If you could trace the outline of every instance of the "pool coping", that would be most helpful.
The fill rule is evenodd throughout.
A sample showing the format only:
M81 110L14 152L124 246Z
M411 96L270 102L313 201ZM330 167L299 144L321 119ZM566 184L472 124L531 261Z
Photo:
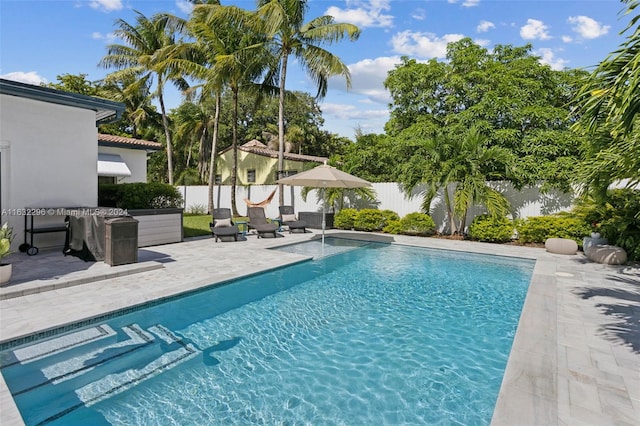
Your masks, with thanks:
M543 249L440 239L349 232L327 231L328 235L448 250L534 259L536 263L492 418L491 425L536 424L572 424L578 419L585 424L633 424L631 420L640 416L640 356L607 336L599 336L593 330L593 322L602 322L608 318L599 312L596 299L567 300L575 289L591 285L618 287L624 284L623 279L640 286L640 269L612 267L587 262L582 255L566 256L547 253ZM214 245L208 239L158 247L159 251L165 250L179 262L193 258L192 254L179 255L181 248L205 256L202 250L221 256L238 254L234 250L255 249L253 264L219 275L212 281L212 272L204 271L204 277L191 281L189 287L193 289L301 261L305 257L281 252L267 254L269 248L319 237L312 234L303 234L292 238L262 239L239 243L219 243ZM101 290L84 285L72 288L63 288L0 302L0 313L4 319L0 325L1 341L5 342L19 336L43 330L42 321L31 320L28 316L42 313L42 303L77 305L83 294L99 293L122 296L123 276L101 281ZM164 268L135 275L144 282L134 286L139 293L136 297L122 297L125 307L187 291L167 284L158 292L144 285L147 278L158 280L171 275L171 263ZM4 425L23 424L4 381L0 374L0 423ZM575 342L566 342L573 331L583 328L582 335L589 342L586 349ZM577 304L588 318L567 317L563 304L573 307ZM613 361L601 355L607 345L613 348ZM576 350L583 355L579 368L575 367ZM78 321L70 311L67 324ZM593 348L599 349L597 361L593 359ZM65 325L61 322L47 327Z

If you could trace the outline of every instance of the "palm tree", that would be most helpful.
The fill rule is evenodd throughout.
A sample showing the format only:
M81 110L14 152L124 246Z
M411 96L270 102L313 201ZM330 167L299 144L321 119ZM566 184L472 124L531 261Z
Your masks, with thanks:
M278 170L282 172L284 165L284 158L285 130L284 113L286 78L289 57L293 55L317 85L318 89L316 98L323 98L326 94L328 83L328 78L335 75L342 75L346 78L347 88L351 85L350 74L347 66L337 57L322 47L341 40L347 36L352 40L356 40L359 36L360 32L359 28L353 24L341 23L335 23L333 16L321 16L304 24L307 0L259 0L257 14L261 20L269 40L268 44L270 49L278 60L278 65L272 71L274 76L279 76L279 105L278 128L279 143ZM280 184L279 199L279 205L284 205L284 195Z
M577 113L579 119L573 129L590 134L590 142L586 152L587 157L579 169L578 180L588 189L594 189L596 194L603 195L612 181L619 179L630 179L628 183L630 187L640 182L640 132L638 128L640 108L640 15L635 15L622 33L632 30L623 44L598 65L582 87L577 97ZM628 5L625 14L632 14L640 4L640 0L622 0Z
M509 202L503 194L489 186L487 181L496 178L503 178L506 174L506 170L511 160L510 151L504 148L495 146L487 147L487 139L477 128L472 127L463 138L454 140L454 149L457 154L452 175L456 182L456 187L454 193L454 210L461 218L459 230L464 232L468 209L477 204L482 204L490 215L497 216L505 216L509 211ZM503 168L502 172L498 170L487 172L489 165L493 165L497 168Z
M141 81L141 86L148 84L155 78L156 90L154 94L158 99L160 106L166 141L169 183L173 185L173 161L172 144L168 118L165 106L163 89L166 82L170 80L181 89L186 89L187 85L183 79L175 76L165 62L166 56L170 49L176 42L176 35L185 24L184 20L168 14L158 14L149 19L141 13L136 11L136 24L132 25L121 19L117 19L115 34L127 44L114 44L107 46L108 54L100 60L100 65L106 68L115 68L119 70L109 75L106 80L124 80L132 76Z
M488 147L484 136L475 128L471 128L465 135L455 137L444 134L433 135L417 143L416 152L403 166L401 181L406 191L411 193L417 185L424 184L422 209L428 212L435 197L442 190L451 235L464 231L468 208L478 204L484 205L490 215L505 216L509 210L509 205L504 195L487 184L488 180L504 177L511 162L511 156L508 150L498 147ZM461 219L456 224L456 217ZM412 137L418 136L412 132Z

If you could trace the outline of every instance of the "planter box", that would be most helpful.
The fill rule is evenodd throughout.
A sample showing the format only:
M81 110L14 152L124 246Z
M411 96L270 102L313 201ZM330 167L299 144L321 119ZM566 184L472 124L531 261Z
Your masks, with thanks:
M316 229L322 229L322 212L299 212L298 219L307 223L307 228ZM326 225L325 229L332 229L334 221L334 213L326 213L325 217Z
M138 221L138 247L144 247L179 242L183 241L183 208L168 208L166 209L155 209L129 210L128 213Z

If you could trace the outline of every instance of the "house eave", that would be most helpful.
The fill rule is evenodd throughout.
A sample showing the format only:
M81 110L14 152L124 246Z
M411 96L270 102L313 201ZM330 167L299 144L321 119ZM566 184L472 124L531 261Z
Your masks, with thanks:
M55 89L18 82L4 79L0 79L0 94L3 94L61 105L91 110L95 111L96 115L96 125L112 122L120 119L125 110L125 104L109 100L78 94L62 91Z

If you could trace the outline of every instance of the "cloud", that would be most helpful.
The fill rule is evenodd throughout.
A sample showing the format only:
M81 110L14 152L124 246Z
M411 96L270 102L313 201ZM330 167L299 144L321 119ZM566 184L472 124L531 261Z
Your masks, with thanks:
M392 37L391 42L394 52L399 54L421 58L444 58L446 55L447 44L462 39L464 36L460 34L446 34L442 37L438 37L434 34L430 33L414 32L407 30L398 33Z
M462 2L462 6L465 7L473 7L477 6L480 2L480 0L465 0ZM457 3L458 0L447 0L448 3L453 4Z
M554 70L560 71L565 68L569 61L561 58L557 58L554 53L552 49L548 48L541 48L533 53L540 56L539 62L543 64L548 65Z
M489 21L482 20L480 22L476 28L476 31L479 33L486 32L490 29L495 28L495 24Z
M337 119L346 120L375 120L388 117L389 113L388 109L379 109L375 110L361 109L352 104L322 103L321 108L323 115L327 115Z
M563 35L561 38L563 42L568 43L572 42L573 40L573 38L571 36Z
M14 81L21 82L34 85L39 85L42 83L47 83L47 80L43 77L39 76L34 70L30 72L12 72L4 75L0 75L1 78Z
M334 17L337 22L344 22L356 25L361 29L369 27L376 27L383 28L393 26L393 15L386 14L382 13L391 9L390 0L372 0L368 1L358 0L347 0L347 9L343 9L336 6L331 6L325 11L325 15L330 15Z
M123 7L122 0L91 0L89 3L90 7L94 9L99 10L106 12L109 12L121 10Z
M421 8L417 8L412 12L411 16L413 19L421 21L425 19L426 17L426 12L425 10Z
M108 43L113 43L116 39L117 38L115 34L111 33L103 34L99 32L93 32L91 36L92 36L93 39L98 40L103 40L107 42Z
M573 25L572 30L580 35L583 39L594 39L607 34L610 28L610 25L603 25L591 18L586 16L573 16L568 18L568 22Z
M349 65L352 81L351 92L367 96L372 102L386 104L390 102L390 96L383 84L390 70L394 69L396 65L402 62L400 56L393 56L389 57L380 57L372 59L365 59Z
M543 22L538 20L532 19L528 19L527 24L520 28L520 33L521 37L526 40L537 39L542 40L546 40L551 38L547 32L548 28Z
M180 11L181 10L184 13L188 15L193 11L194 4L186 0L176 0L176 5Z

